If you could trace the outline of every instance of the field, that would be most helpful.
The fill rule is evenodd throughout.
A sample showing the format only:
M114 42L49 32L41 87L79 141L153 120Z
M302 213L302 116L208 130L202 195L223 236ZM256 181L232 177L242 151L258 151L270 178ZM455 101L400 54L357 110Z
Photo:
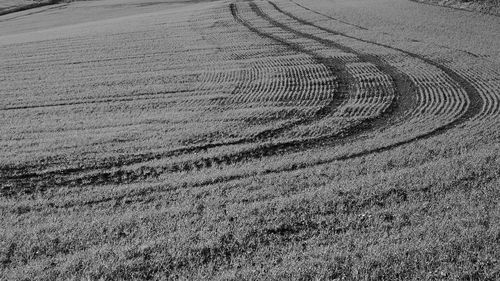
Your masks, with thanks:
M500 280L500 18L421 4L406 0L357 0L189 1L101 0L42 7L0 16L0 271L0 280L447 280Z

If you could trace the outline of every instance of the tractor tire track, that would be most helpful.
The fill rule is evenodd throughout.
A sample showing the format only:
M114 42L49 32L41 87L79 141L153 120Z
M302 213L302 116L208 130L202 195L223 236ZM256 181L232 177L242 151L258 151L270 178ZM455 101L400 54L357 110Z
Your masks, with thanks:
M460 75L451 69L422 56L390 46L350 36L315 25L307 21L301 19L289 13L283 11L273 3L271 3L277 10L290 17L304 24L316 27L326 32L347 37L353 39L372 44L399 51L411 57L419 59L438 68L459 84L466 92L469 99L469 104L465 112L457 118L445 125L437 128L426 133L387 145L376 148L323 160L316 161L312 163L302 163L294 164L288 167L277 169L268 170L236 175L224 176L194 184L194 188L208 185L235 181L257 176L276 174L310 168L316 166L359 158L369 155L387 151L421 140L427 139L444 133L447 131L472 119L480 114L483 107L483 102L481 96L473 85Z
M467 108L466 112L452 122L423 134L401 141L384 146L355 153L343 155L329 159L317 161L312 163L298 163L285 168L253 172L242 175L236 175L224 176L208 180L193 184L193 187L197 187L245 179L250 177L289 172L335 162L348 160L366 156L372 154L384 152L417 141L429 138L443 133L465 122L474 116L478 114L478 108L482 107L472 103L481 103L479 96L472 86L467 84L467 81L459 78L459 84L462 86L466 85L466 89L471 103ZM211 166L212 161L218 164L224 163L229 164L244 160L248 157L253 155L244 155L239 154L234 159L227 155L216 158L203 159L197 163L190 163L178 164L170 169L176 171L180 170L187 171L193 170L191 164L198 168ZM159 176L170 168L162 167L159 169L142 169L140 173L142 179L146 179L152 176ZM451 73L452 78L461 77L452 70L442 66L446 74ZM275 155L275 153L266 154L266 150L263 150L255 155L259 158L266 156ZM233 3L231 10L237 19L238 13ZM252 30L257 30L253 27L240 18L242 23L248 24ZM301 141L296 141L295 145L303 145ZM272 148L279 151L280 147L275 147ZM118 174L123 175L124 171L120 171ZM129 183L135 181L133 178ZM433 65L440 65L434 62ZM425 57L424 61L429 61ZM415 54L413 55L421 57Z
M327 39L321 38L315 35L308 34L300 31L295 30L273 19L261 11L259 7L253 2L250 5L253 11L259 16L270 22L273 25L303 38L307 38L320 43L327 47L336 49L349 54L354 54L358 59L359 57L358 63L364 62L369 63L383 73L389 76L393 81L396 93L399 94L396 99L387 110L394 115L400 116L410 109L414 100L411 94L405 95L401 95L402 92L411 93L416 91L416 87L414 83L406 74L399 71L394 67L383 61L377 57L369 54L364 54L346 46L337 43ZM383 121L377 123L385 123L389 121L388 119L395 119L395 116L389 118L389 113L386 116L382 116ZM336 58L334 60L337 64L346 65L346 62ZM348 61L352 63L357 61ZM369 120L373 122L375 120Z
M481 96L475 87L466 79L453 70L432 60L417 54L399 48L352 36L343 33L319 26L313 23L297 17L294 15L279 8L275 3L269 2L277 11L303 24L315 27L325 32L335 35L339 35L348 38L363 42L394 50L402 53L408 56L422 61L437 68L448 76L466 91L470 103L465 113L444 127L449 128L454 127L471 119L480 113L483 103ZM442 131L438 127L437 131Z
M278 129L266 130L249 139L243 139L232 142L209 144L180 149L158 154L146 155L141 155L120 160L113 163L107 162L89 167L79 167L42 173L28 173L7 168L1 174L6 174L1 192L5 195L11 195L20 192L29 193L43 190L49 187L66 186L78 186L92 184L119 183L126 183L158 176L163 173L168 172L189 171L193 169L209 168L214 165L229 164L253 158L259 158L282 153L291 149L302 149L313 146L319 143L323 143L333 136L326 136L310 139L305 142L301 140L290 141L282 143L268 145L233 155L226 155L218 157L204 158L194 162L175 164L169 167L143 167L139 170L125 171L121 170L112 172L106 170L174 156L182 154L197 152L221 146L242 144L268 138L290 129L299 124L307 124L320 119L335 111L336 107L343 103L346 96L342 96L338 99L334 99L326 106L316 112L311 120L292 122ZM311 57L317 63L323 65L333 73L340 73L340 80L338 92L345 95L349 90L348 74L345 68L338 68L344 65L333 59L327 59L297 45L258 30L236 15L236 5L231 5L230 8L234 18L255 33L286 46L294 52L303 53ZM342 133L341 136L361 132L361 125L355 128ZM82 173L91 173L89 175L74 179L67 179Z
M254 150L246 151L233 155L224 155L219 157L203 158L195 162L175 164L169 167L143 167L139 170L108 172L104 171L96 172L101 169L105 170L178 155L217 147L223 145L236 145L254 141L258 139L271 137L277 133L280 133L300 124L307 124L320 119L333 112L335 107L342 103L335 99L327 106L316 112L313 120L293 122L277 130L263 131L252 139L220 144L211 144L187 148L154 155L143 155L115 163L105 163L97 168L93 167L68 169L41 174L37 173L22 173L18 176L5 177L6 181L3 190L9 192L18 189L20 185L25 186L24 191L29 192L42 189L46 186L75 186L89 184L123 183L155 177L166 172L189 171L193 169L209 168L214 165L229 164L254 158L260 158L283 153L292 149L303 149L327 142L333 136L326 136L305 140L298 140L264 146ZM231 6L231 10L236 19L242 22L251 30L264 37L277 41L295 51L307 54L313 58L316 62L324 65L334 73L342 72L344 78L349 76L345 69L337 69L343 63L332 59L327 60L310 51L266 33L261 32L236 16L235 6ZM349 131L343 132L338 136L342 137L363 131L361 126L357 126ZM70 177L83 172L88 172L93 175L82 178L68 180L63 177ZM344 88L338 92L347 93L349 82L346 81L339 86ZM300 36L309 37L306 33L298 33L291 29L287 29ZM31 185L35 182L39 183L36 188ZM310 39L319 39L314 36Z
M222 146L237 145L259 141L271 138L273 136L287 130L295 125L298 122L292 122L280 128L264 130L253 136L229 142L222 142L191 146L160 153L154 153L135 155L113 159L105 159L104 161L87 165L83 164L73 167L67 167L63 169L53 169L49 171L40 172L41 168L39 164L30 166L24 165L22 167L8 166L4 166L0 169L0 173L5 181L2 186L12 185L12 182L17 181L27 183L31 182L44 181L54 178L53 182L60 181L55 178L66 177L80 173L116 168L129 165L176 156L183 154L205 151ZM224 81L230 78L235 78L232 74L227 77L214 71L209 71L203 78L200 85L197 90L204 87L215 86L214 83ZM101 102L109 102L113 100L107 99L99 101L70 102L55 104L6 108L3 110L28 109L41 107L65 106ZM63 158L52 164L62 163L66 162ZM290 60L288 65L293 66L296 60ZM335 86L331 82L327 82L330 88ZM49 170L45 161L43 169ZM189 91L193 93L195 90Z
M390 46L350 36L315 25L279 9L275 4L271 3L279 11L305 25L313 26L323 31L402 52L409 56L423 61L441 70L465 90L469 98L470 103L465 113L446 125L421 135L381 147L306 164L298 164L286 168L248 174L221 177L196 184L194 186L200 186L243 179L251 176L272 174L297 170L339 161L343 161L365 156L370 154L384 152L409 143L435 136L469 120L479 113L482 101L478 92L467 80L452 70L424 57ZM166 172L189 171L195 169L208 168L214 165L231 164L253 158L259 158L286 152L293 148L299 147L303 149L308 147L307 142L297 140L253 150L235 155L227 155L203 159L189 163L181 163L168 167L145 167L132 171L121 171L98 173L86 178L68 179L59 178L51 180L52 176L46 175L39 179L48 185L53 184L57 186L78 186L92 184L127 183L156 177ZM408 77L392 66L371 55L359 54L363 61L374 62L380 67L393 79L398 93L403 89L415 91L415 86ZM386 111L394 114L390 116L383 114L382 121L375 121L368 125L364 124L365 128L359 127L365 130L373 128L376 123L380 127L391 124L394 120L394 115L402 115L411 108L411 98L398 96L400 102L397 104L393 103ZM230 8L234 18L254 32L265 38L273 39L280 42L290 43L258 30L239 17L237 9L235 4L231 4ZM298 35L304 35L272 19L262 12L255 4L251 3L252 9L256 14L288 31L292 31ZM217 143L178 150L179 153L188 153L217 146ZM158 159L175 155L175 151L160 155L156 154L147 158ZM340 49L351 50L346 47L324 39L316 38ZM328 136L309 140L315 143L329 141L332 136ZM318 111L317 115L321 119L331 112L331 110ZM143 157L139 157L135 160L129 161L127 165L145 162ZM358 133L358 127L354 132L346 132L345 135L352 135ZM121 166L125 165L109 165L102 168ZM27 182L33 182L34 178L28 179L23 177ZM13 189L9 189L10 193L18 193ZM77 169L73 172L81 172L81 169ZM238 140L233 144L241 144ZM313 38L312 34L305 37ZM38 190L45 188L39 186Z

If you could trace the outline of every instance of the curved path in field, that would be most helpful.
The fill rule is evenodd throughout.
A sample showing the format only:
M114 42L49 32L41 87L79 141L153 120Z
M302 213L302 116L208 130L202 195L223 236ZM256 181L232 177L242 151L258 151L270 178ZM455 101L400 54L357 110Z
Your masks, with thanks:
M406 1L318 1L280 0L274 1L217 2L189 5L174 9L145 14L144 7L134 2L136 10L115 10L116 18L57 27L47 24L50 29L18 28L30 24L21 18L12 18L1 31L0 48L5 65L0 72L5 78L0 113L6 122L1 128L6 161L0 168L2 195L11 195L38 192L55 188L128 183L154 179L166 174L251 165L252 161L274 161L287 155L325 152L326 156L316 161L306 161L271 169L256 169L221 175L197 182L197 186L295 170L376 154L425 139L465 131L496 130L499 124L500 100L500 35L495 31L500 25L497 17L448 10ZM36 14L47 22L79 12L77 7L51 15Z

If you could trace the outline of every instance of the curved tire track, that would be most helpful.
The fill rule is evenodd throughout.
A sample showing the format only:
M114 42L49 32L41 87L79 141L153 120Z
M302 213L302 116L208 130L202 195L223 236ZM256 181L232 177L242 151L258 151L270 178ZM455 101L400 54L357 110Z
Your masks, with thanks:
M451 69L438 63L419 55L390 46L350 36L315 25L299 18L278 8L275 4L271 3L277 10L294 19L304 24L312 26L332 34L344 36L349 38L399 51L411 57L419 59L441 70L460 85L466 92L469 99L470 103L465 112L457 118L445 125L420 135L384 146L368 150L314 162L305 164L295 164L285 168L252 173L243 175L232 175L209 180L193 185L196 186L201 186L244 179L250 177L262 175L275 174L309 168L314 166L353 159L390 150L410 143L439 135L459 125L464 123L478 115L480 113L483 102L479 93L467 80Z
M323 65L333 74L338 73L340 80L338 92L344 94L338 99L334 99L324 107L319 110L310 118L292 122L278 129L266 130L250 138L229 142L209 144L180 149L158 154L143 155L122 159L113 163L106 162L99 165L85 168L79 167L45 173L34 173L16 172L14 176L6 176L2 191L3 194L14 194L21 190L25 192L33 192L45 189L49 187L112 183L123 183L155 177L166 172L186 171L210 167L214 165L229 164L254 158L259 158L272 155L280 154L293 149L304 149L327 141L334 136L326 136L304 140L297 140L268 145L231 155L225 155L217 157L203 158L193 162L175 164L167 167L143 167L139 170L125 171L121 170L113 172L103 171L104 170L146 162L188 153L197 152L221 146L242 144L270 138L299 125L306 125L321 119L335 111L338 106L343 103L349 90L349 80L353 81L343 63L335 59L328 59L308 50L267 33L261 32L240 19L236 16L236 5L231 5L231 10L236 20L242 22L252 31L263 37L277 42L296 52L308 55L317 63ZM356 126L350 130L342 132L339 136L344 136L362 132L363 126ZM89 173L92 175L80 177L76 174ZM308 36L307 34L299 33L299 35ZM76 179L67 179L76 176ZM315 36L310 38L318 40Z
M217 157L203 158L194 162L177 164L167 167L142 167L137 170L130 171L122 170L112 172L87 169L98 174L74 179L60 178L60 170L53 174L37 175L33 178L28 174L19 175L15 184L27 185L33 187L39 185L32 192L54 186L78 186L92 184L125 183L157 177L166 172L189 171L195 169L206 168L222 164L230 164L253 158L258 158L287 152L296 148L303 149L312 147L319 143L331 142L332 135L303 141L299 140L265 146L255 150L244 151L235 155L225 155ZM460 75L451 69L424 57L401 49L351 36L316 25L281 9L275 4L271 3L278 11L304 25L310 26L332 34L338 35L401 52L410 57L418 59L441 70L466 91L470 103L465 112L457 118L445 125L423 134L387 145L372 149L306 164L297 164L286 168L256 172L250 174L225 176L199 183L194 186L199 186L242 179L253 176L271 174L297 170L338 161L343 161L390 150L403 145L438 135L460 124L464 123L480 113L482 105L481 97L473 85ZM362 61L367 61L379 67L393 79L397 93L415 91L415 86L408 76L392 66L373 55L362 54L340 44L298 31L278 22L262 12L255 3L249 4L255 13L275 26L298 35L347 52L356 53ZM369 124L365 123L339 135L341 139L337 139L332 143L341 143L347 140L346 136L360 135L360 131L389 126L395 122L395 116L403 116L411 107L412 98L407 95L399 95L396 103L392 103L385 114L382 114L378 120L370 120ZM188 153L227 144L210 144L177 150L161 154L150 155L129 159L123 163L106 164L97 169L106 169L124 166L172 156L178 154ZM240 18L235 4L231 4L230 9L235 19L255 33L263 37L275 40L297 50L297 46L259 30ZM309 51L305 51L320 63L327 65L329 69L341 72L333 62L339 63L339 60L329 62ZM320 119L331 113L340 104L336 99L330 106L317 112L316 118ZM15 188L8 188L1 191L3 195L16 193L20 191ZM82 169L67 170L63 175L70 176L77 172L81 173ZM265 138L274 132L264 133L259 137ZM241 144L241 140L229 144ZM345 78L350 74L343 72Z
M465 113L448 125L448 126L453 127L466 121L479 114L483 103L481 96L475 87L466 79L453 70L432 60L417 54L402 49L368 40L348 35L343 33L319 26L313 23L300 18L279 8L275 3L269 2L277 11L305 25L313 26L323 31L331 34L338 35L348 38L363 42L394 50L402 53L408 56L422 61L437 68L450 77L453 81L457 82L459 86L465 90L469 99L470 104Z

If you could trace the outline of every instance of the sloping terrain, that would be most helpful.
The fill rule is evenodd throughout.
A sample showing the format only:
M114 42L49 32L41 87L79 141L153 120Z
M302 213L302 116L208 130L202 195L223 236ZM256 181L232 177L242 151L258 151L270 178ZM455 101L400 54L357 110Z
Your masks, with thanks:
M0 221L0 276L6 280L67 280L178 279L259 280L372 279L389 280L430 279L495 280L500 279L500 133L500 21L497 17L452 10L401 0L307 1L303 0L190 2L170 1L121 3L106 0L72 3L61 9L0 16L0 98Z

